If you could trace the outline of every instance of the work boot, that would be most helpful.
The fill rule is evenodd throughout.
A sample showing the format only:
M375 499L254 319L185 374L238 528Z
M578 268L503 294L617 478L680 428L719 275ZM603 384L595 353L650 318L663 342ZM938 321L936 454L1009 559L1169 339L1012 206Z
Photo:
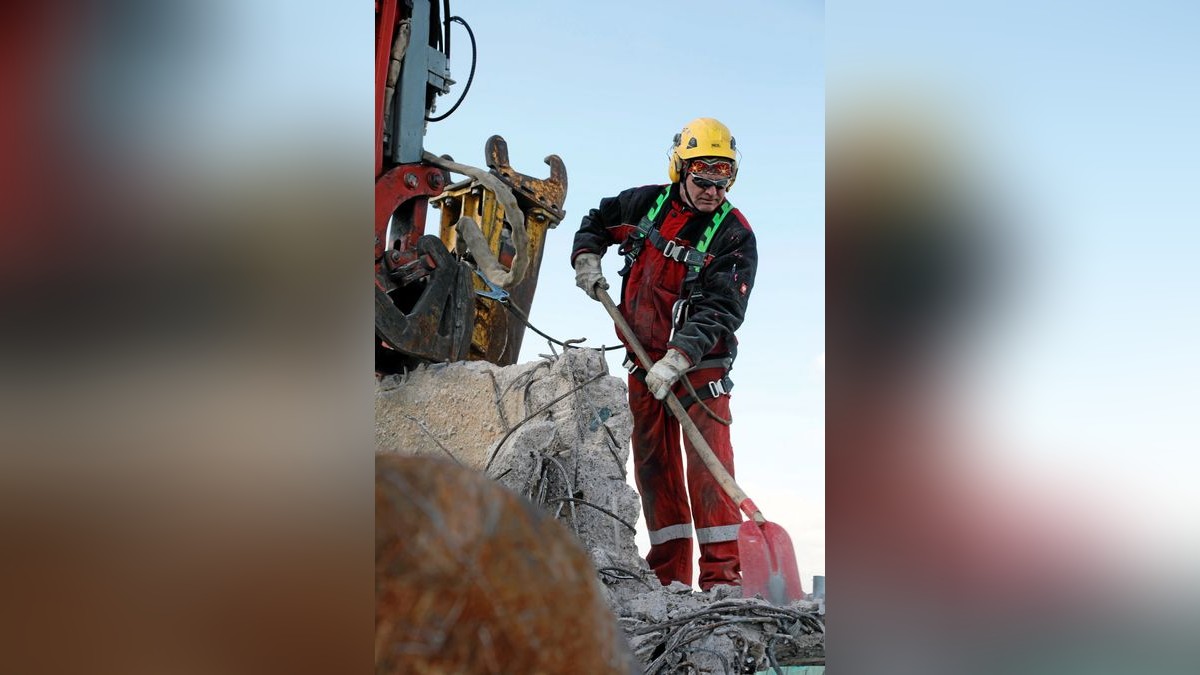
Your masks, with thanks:
M666 541L656 545L652 545L646 559L650 567L655 573L662 585L667 586L673 581L678 581L691 587L692 583L692 571L691 567L692 551L692 538L680 538Z

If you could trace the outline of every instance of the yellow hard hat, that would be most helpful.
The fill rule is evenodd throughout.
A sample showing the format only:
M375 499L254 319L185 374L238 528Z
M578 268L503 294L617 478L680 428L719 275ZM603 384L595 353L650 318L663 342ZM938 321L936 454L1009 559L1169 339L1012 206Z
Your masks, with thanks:
M723 124L714 118L697 118L684 126L680 133L675 135L669 155L669 177L673 183L680 180L686 160L704 157L719 157L729 159L733 165L733 178L736 179L737 165L737 153L736 142L729 129ZM734 180L731 180L729 185L731 189Z

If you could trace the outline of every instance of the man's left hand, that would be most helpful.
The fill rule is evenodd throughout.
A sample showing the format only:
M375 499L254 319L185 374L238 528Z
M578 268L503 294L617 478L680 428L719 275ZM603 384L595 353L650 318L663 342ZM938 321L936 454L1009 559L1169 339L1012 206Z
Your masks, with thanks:
M670 349L664 357L655 363L647 373L645 380L645 385L656 400L663 400L679 377L690 368L691 364L686 356L681 352L675 349Z

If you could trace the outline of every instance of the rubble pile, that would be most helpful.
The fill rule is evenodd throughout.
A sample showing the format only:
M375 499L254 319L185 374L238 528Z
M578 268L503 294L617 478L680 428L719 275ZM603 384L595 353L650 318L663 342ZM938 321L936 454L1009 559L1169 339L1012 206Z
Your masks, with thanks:
M823 662L824 644L823 611L809 601L779 609L758 598L741 599L739 589L720 587L704 594L679 584L663 587L637 552L634 536L641 505L626 472L632 426L624 379L610 376L601 351L569 348L564 354L503 368L481 361L423 366L406 374L381 378L376 397L376 440L379 451L445 457L480 471L553 514L576 535L590 555L609 603L647 672L673 672L690 667L696 672L750 672L775 666Z
M410 454L447 457L481 471L518 494L550 510L578 536L600 567L618 575L637 571L640 560L633 537L641 506L636 491L627 481L628 440L633 426L622 381L607 375L607 367L599 350L573 349L558 357L504 368L480 361L424 366L403 376L390 376L381 380L376 400L376 440L378 448Z

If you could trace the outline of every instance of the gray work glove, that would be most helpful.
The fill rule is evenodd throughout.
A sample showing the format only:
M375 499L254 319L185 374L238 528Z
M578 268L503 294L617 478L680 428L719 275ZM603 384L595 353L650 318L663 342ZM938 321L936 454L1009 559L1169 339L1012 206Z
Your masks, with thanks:
M582 289L592 299L597 299L595 290L597 286L606 290L610 288L601 271L601 256L593 253L581 253L575 258L574 267L576 274L576 285Z
M647 373L645 380L645 385L656 399L663 400L674 384L684 372L688 370L691 365L687 357L679 351L673 348L668 350L665 356L654 364Z

